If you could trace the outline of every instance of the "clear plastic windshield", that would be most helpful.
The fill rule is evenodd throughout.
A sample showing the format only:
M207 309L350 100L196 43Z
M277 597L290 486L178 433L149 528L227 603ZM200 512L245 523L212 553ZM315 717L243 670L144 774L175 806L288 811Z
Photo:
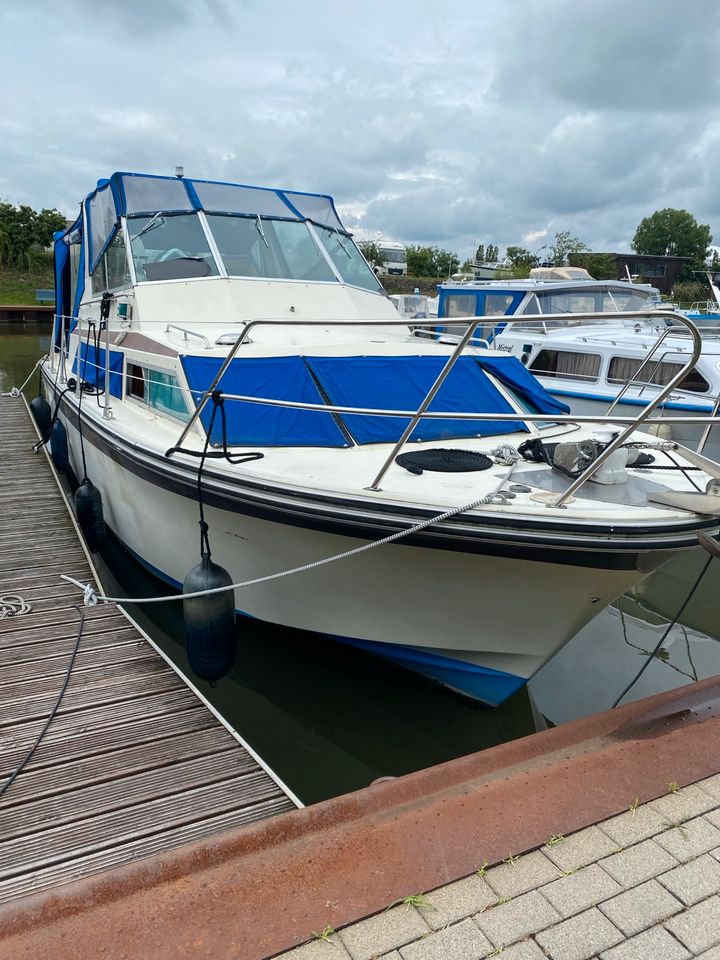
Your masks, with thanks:
M207 214L207 219L229 276L240 277L258 277L307 281L337 281L335 276L304 222Z
M375 292L383 292L383 288L355 245L349 237L336 230L315 226L316 231L335 266L346 283Z
M187 279L218 275L218 269L197 214L184 214L178 215L156 214L152 216L132 218L128 222L133 258L138 282L176 279Z

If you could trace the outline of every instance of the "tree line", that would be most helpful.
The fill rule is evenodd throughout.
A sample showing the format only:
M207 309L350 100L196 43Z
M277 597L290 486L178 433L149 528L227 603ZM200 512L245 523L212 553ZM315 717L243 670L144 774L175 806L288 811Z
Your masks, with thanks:
M67 220L58 210L46 208L38 211L27 205L14 205L7 202L0 202L0 265L18 269L30 269L40 261L45 250L52 242L54 232L65 228Z
M688 280L695 271L704 269L712 240L710 225L699 223L689 211L666 208L642 219L635 232L630 247L639 255L681 256L690 258L690 263L684 268L682 276ZM567 231L555 233L553 240L535 252L518 245L508 245L505 254L505 274L515 278L527 277L532 268L545 264L560 266L569 264L582 265L595 279L611 279L617 277L615 258L610 254L592 252L584 241ZM478 245L474 258L468 258L462 264L456 253L433 246L410 245L406 247L407 270L410 276L441 278L449 276L459 270L471 273L476 263L499 263L501 248L491 243ZM374 242L361 242L359 246L370 265L381 263L381 257ZM714 254L711 269L720 270L720 259Z

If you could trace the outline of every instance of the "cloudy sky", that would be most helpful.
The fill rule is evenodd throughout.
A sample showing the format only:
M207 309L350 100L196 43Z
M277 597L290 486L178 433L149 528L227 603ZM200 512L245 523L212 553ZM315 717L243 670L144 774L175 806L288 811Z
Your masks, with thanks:
M428 0L303 0L2 0L0 11L0 199L57 208L71 216L96 179L118 169L170 174L180 162L190 176L332 193L345 223L360 236L437 244L467 257L478 243L523 244L536 251L558 231L569 230L597 250L627 250L640 218L668 205L688 209L720 239L720 3L714 0L501 0L447 4Z

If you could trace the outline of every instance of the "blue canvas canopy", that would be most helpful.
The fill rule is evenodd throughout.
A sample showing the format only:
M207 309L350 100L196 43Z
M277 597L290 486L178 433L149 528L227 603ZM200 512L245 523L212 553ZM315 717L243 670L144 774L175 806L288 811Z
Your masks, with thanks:
M233 445L342 447L350 445L331 414L237 401L226 401L225 406L228 431L227 441ZM233 360L217 387L224 393L298 402L321 404L323 400L302 358L297 356ZM182 364L196 403L218 373L223 360L215 357L183 356ZM222 440L220 417L216 415L210 442L219 444ZM205 429L209 428L213 405L207 402L200 416Z
M289 401L384 410L416 411L447 361L446 356L420 356L278 357L233 359L218 386L220 393ZM226 401L228 441L235 445L348 447L348 435L358 444L396 442L409 422L408 417L387 417L357 414L336 414L271 406L244 401ZM488 372L511 390L532 410L541 413L567 412L567 406L549 395L519 361L511 357L460 357L429 408L431 412L466 413L513 413L517 412L488 376ZM410 440L436 440L491 436L529 428L521 421L451 419L421 419ZM181 359L196 404L219 371L223 360L218 357L185 356ZM207 429L209 425L213 404L206 404L200 418ZM221 443L222 436L217 416L210 442Z
M87 382L95 386L102 391L105 385L105 370L106 354L104 348L95 349L95 344L82 341L80 345L79 359L77 355L73 363L72 372ZM109 387L111 395L120 398L122 397L123 352L110 350L110 370Z
M307 357L306 361L333 405L395 410L414 410L418 408L447 361L445 356L353 356L349 357ZM491 382L473 358L465 357L458 360L429 407L432 412L512 413L517 412ZM528 430L524 423L511 424L501 421L484 421L453 419L425 419L420 421L409 440L437 440L497 435L515 429ZM343 414L342 421L357 443L396 442L408 424L407 418Z
M503 384L513 390L535 411L539 413L570 413L570 407L550 394L516 357L500 355L496 357L481 356L473 358L482 368L492 374Z

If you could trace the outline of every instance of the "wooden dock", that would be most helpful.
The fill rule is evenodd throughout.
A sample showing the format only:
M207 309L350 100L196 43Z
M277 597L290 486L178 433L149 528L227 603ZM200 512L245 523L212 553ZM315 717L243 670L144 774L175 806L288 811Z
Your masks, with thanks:
M70 681L56 716L28 765L0 799L0 904L182 846L231 827L255 822L295 808L299 803L194 692L124 612L113 604L85 608L85 626ZM76 638L79 622L77 589L59 578L65 572L87 582L97 577L46 453L32 453L37 434L24 399L3 398L0 406L0 595L19 594L33 609L24 615L0 620L0 788L27 753L56 701Z

